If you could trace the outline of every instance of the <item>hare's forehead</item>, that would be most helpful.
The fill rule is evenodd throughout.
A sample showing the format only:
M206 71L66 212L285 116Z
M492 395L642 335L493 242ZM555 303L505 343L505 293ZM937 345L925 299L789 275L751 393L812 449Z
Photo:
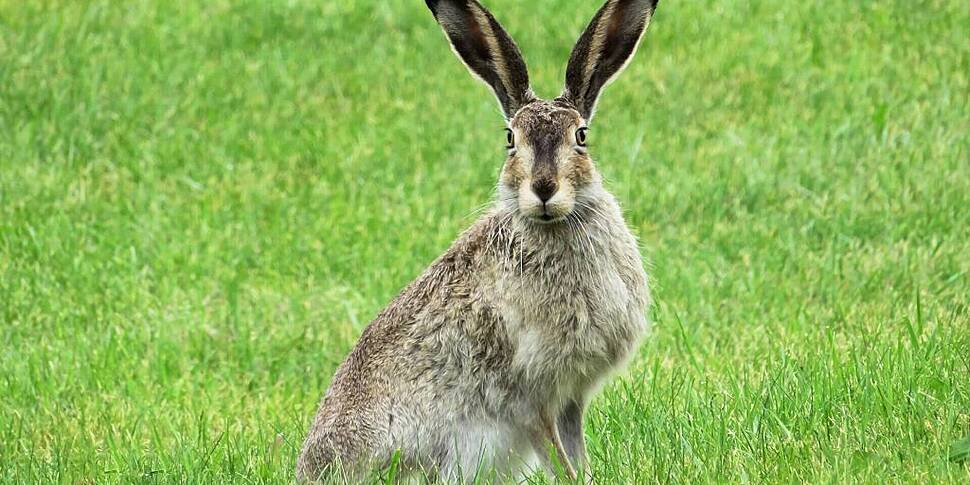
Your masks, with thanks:
M564 132L582 123L582 119L579 113L574 109L550 102L538 101L529 104L521 108L510 121L511 128L523 132L527 135L545 135Z

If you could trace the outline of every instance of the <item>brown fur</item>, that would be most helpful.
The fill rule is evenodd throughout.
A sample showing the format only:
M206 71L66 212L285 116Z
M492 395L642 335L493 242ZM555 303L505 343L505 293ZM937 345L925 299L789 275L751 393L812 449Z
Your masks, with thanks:
M498 478L519 477L539 467L551 473L550 446L569 478L588 470L583 437L583 414L588 401L604 379L627 360L648 328L644 313L651 300L637 245L613 196L606 191L588 153L576 140L576 131L588 122L568 96L550 102L532 98L518 49L494 18L475 0L427 0L457 51L472 71L491 84L504 107L515 106L507 116L516 140L501 174L495 206L478 220L367 326L354 349L337 370L309 432L297 462L298 480L325 478L358 481L373 469L388 466L396 455L403 474L425 474L435 479L467 481L483 467ZM605 24L629 29L646 23L631 0L610 0L587 29L602 31ZM616 73L597 71L598 60L585 58L591 49L582 40L575 50L596 76ZM536 196L537 182L555 184L547 199ZM584 38L609 39L609 34L584 34ZM585 92L584 103L591 103L597 93ZM615 66L625 59L611 59L606 66ZM608 46L597 45L597 51L608 52Z

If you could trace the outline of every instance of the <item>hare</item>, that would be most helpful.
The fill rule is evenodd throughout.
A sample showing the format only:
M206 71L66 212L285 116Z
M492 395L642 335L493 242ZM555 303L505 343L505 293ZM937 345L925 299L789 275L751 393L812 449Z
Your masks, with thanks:
M572 51L566 71L564 92L551 102L534 96L520 50L495 18L477 0L425 0L461 61L493 90L506 119L508 155L501 172L496 203L461 236L367 326L353 350L337 370L303 446L296 467L297 480L362 480L377 468L394 466L398 473L448 482L468 482L487 475L500 479L519 479L538 470L591 480L583 433L584 409L605 378L625 363L648 328L649 289L636 241L626 225L614 196L607 192L587 150L588 126L600 92L629 62L656 8L657 0L608 0L597 12Z

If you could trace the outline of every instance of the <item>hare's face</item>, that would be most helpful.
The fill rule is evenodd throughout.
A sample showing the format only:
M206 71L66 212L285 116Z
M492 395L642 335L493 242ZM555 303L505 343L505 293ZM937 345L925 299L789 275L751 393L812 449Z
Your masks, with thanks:
M562 222L575 209L577 197L598 179L593 162L588 155L585 144L586 124L580 113L562 101L551 102L536 100L520 109L509 122L508 146L509 156L503 169L499 187L501 198L508 203L513 204L520 215L532 221L543 224Z
M621 72L631 59L655 10L658 0L606 0L578 40L567 62L564 91L553 101L539 100L532 91L526 65L515 43L490 12L477 0L425 0L443 29L454 51L474 75L486 83L495 95L508 122L509 138L509 156L502 173L499 191L501 199L519 214L536 223L552 224L565 220L583 200L584 192L599 185L599 177L585 149L586 124L592 118L601 90Z

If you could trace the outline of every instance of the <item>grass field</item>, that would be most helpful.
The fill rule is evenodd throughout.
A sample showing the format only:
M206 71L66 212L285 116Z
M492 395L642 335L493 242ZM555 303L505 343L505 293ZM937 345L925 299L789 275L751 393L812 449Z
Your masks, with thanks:
M0 0L0 483L283 482L290 480L298 447L334 370L369 320L452 241L491 197L504 152L503 124L492 95L463 70L422 1L231 1ZM593 402L587 434L595 472L601 482L970 483L970 465L948 458L970 428L970 3L963 1L663 1L634 63L604 94L591 134L591 150L640 240L655 292L654 331L627 370ZM486 0L526 54L537 94L557 95L570 48L597 7L593 2Z

